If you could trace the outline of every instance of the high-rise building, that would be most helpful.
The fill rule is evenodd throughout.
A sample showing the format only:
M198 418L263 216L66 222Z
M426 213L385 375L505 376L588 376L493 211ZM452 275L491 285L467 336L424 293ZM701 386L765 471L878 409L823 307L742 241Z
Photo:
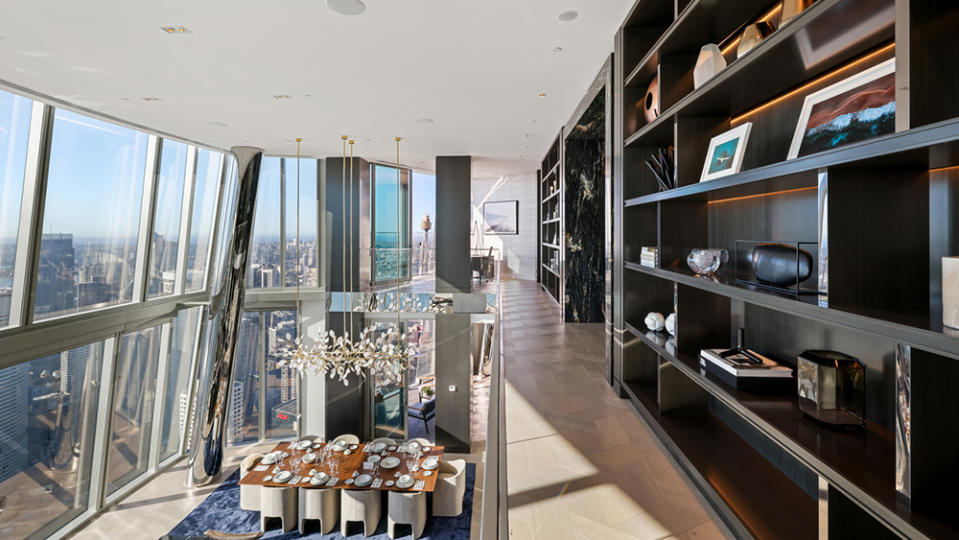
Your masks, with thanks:
M20 364L0 370L0 482L20 472L28 465L29 453L28 449L29 395L30 383L29 376L30 364Z
M243 382L234 380L230 395L230 405L227 416L228 420L227 441L238 441L243 440L243 434L244 418L243 411L244 393L243 395L244 386Z
M77 308L77 301L75 285L76 273L75 255L72 234L44 234L41 239L35 301L36 313L54 313Z

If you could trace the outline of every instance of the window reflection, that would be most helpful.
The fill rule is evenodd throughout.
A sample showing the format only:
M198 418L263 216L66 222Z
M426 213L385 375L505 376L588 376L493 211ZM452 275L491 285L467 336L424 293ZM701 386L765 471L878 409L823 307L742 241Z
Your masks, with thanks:
M396 168L374 163L372 167L373 197L373 281L396 280L405 280L410 278L410 249L411 245L410 226L410 170L401 168L398 175Z
M204 289L208 260L212 237L213 221L222 168L223 157L221 153L205 149L198 149L196 160L196 172L192 210L190 242L188 250L186 285L185 291L189 292Z
M7 326L9 322L13 290L13 276L16 251L21 199L32 108L32 101L0 90L0 328Z
M264 288L281 287L280 206L281 188L281 158L269 157L263 159L261 165L249 258L249 267L247 273L247 288Z
M166 375L166 383L163 399L163 425L162 425L159 457L161 461L180 453L182 437L190 420L189 415L189 381L194 353L196 349L199 324L202 308L198 307L180 311L172 323L169 362Z
M296 431L298 389L296 371L288 367L278 367L277 363L282 359L281 350L295 338L297 333L295 311L272 311L264 314L264 321L266 329L265 382L266 410L271 414L267 417L265 438L278 438L294 436Z
M97 391L105 343L101 341L0 370L0 495L6 497L6 504L0 522L0 537L7 539L21 539L35 534L41 537L81 513L87 505L97 408Z
M35 315L38 319L131 301L148 136L130 129L58 109L55 114L51 146L35 299Z
M170 140L163 140L162 145L158 173L156 204L150 253L148 289L147 293L150 298L173 294L175 285L179 235L188 145Z
M233 372L234 376L230 396L227 430L227 444L233 444L259 440L259 375L260 353L262 346L260 323L261 317L259 312L249 312L243 314L238 332Z
M152 428L161 327L154 327L124 335L121 339L115 371L113 411L110 442L107 458L107 494L110 494L147 471Z

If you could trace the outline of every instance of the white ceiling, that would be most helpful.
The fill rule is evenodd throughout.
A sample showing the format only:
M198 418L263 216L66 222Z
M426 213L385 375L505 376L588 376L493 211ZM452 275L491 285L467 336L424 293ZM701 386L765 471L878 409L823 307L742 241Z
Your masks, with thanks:
M275 154L295 154L294 137L303 137L303 154L315 156L339 155L341 133L357 139L356 153L373 160L394 161L393 137L402 136L401 161L418 169L433 170L435 155L474 155L474 177L493 176L533 170L578 103L612 48L614 34L633 0L367 0L365 14L350 17L333 13L323 0L165 0L150 2L123 0L0 0L0 79L62 101L180 137L221 148L253 144ZM161 26L184 26L192 33L167 35ZM559 13L575 9L580 16L571 22L559 22ZM416 123L421 118L433 118L434 124ZM274 95L291 95L290 99L275 100Z

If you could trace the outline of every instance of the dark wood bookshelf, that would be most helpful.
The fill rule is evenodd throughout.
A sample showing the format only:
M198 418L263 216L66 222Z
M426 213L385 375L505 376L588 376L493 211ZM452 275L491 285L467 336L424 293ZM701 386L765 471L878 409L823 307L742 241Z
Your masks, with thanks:
M539 176L540 180L538 189L539 207L539 258L542 271L539 272L541 286L560 305L565 283L562 269L564 264L563 251L559 245L553 243L553 239L563 239L563 224L563 138L561 132L554 141L542 162ZM550 264L555 255L559 266L555 268Z
M614 387L633 404L735 536L770 538L812 536L840 538L856 532L879 537L937 538L959 536L959 520L949 508L948 487L959 480L959 403L946 387L959 381L959 333L942 325L940 258L959 254L959 107L951 97L959 93L954 44L959 44L959 5L915 0L817 0L738 59L735 43L744 28L758 20L774 20L779 3L760 0L725 3L697 0L638 0L616 35L614 59L618 116L614 128L614 323L620 336L611 359ZM803 349L827 348L849 353L866 364L866 427L859 430L836 430L802 414L794 392L772 395L740 392L700 370L699 349L732 347L738 328L745 328L747 345L792 366ZM805 96L894 57L896 64L896 132L790 160L786 157ZM738 241L817 242L813 284L822 272L822 294L794 294L736 280L735 249ZM710 139L745 122L753 124L740 172L709 182L699 182ZM691 75L701 45L718 43L728 67L696 89ZM644 161L666 145L674 148L678 188L662 192ZM691 248L726 248L731 260L711 277L695 275L684 262ZM676 337L642 331L644 316L650 311L678 313ZM640 104L653 77L659 79L660 115L647 123ZM637 264L644 246L658 248L658 267ZM753 486L732 488L742 478L752 479ZM904 368L914 376L896 379ZM909 431L900 427L911 413Z

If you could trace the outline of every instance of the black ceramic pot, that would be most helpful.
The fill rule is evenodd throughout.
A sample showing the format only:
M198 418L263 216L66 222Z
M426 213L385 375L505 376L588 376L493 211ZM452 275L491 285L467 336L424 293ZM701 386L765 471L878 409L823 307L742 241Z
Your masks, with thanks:
M784 244L765 243L756 245L753 250L751 259L754 274L759 281L780 287L795 285L808 279L812 274L813 257L808 251Z

